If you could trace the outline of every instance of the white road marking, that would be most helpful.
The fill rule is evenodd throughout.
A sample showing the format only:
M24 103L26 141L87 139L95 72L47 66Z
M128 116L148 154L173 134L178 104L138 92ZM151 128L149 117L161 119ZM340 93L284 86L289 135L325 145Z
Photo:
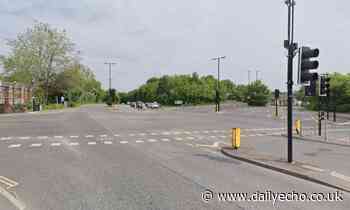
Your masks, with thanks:
M99 136L103 138L106 137L108 136L105 134L102 134Z
M95 136L93 135L86 135L85 138L93 138Z
M17 182L10 179L6 177L2 176L0 176L0 183L1 183L7 186L6 189L9 189L18 185L18 184Z
M41 147L43 145L40 143L34 143L29 146L31 147Z
M143 133L139 133L140 136L145 136L147 134Z
M121 135L117 134L114 134L115 137L119 137Z
M213 130L212 132L216 133L220 132L218 130Z
M70 136L70 138L79 138L79 136Z
M186 143L186 145L193 147L194 147L194 145L190 143Z
M192 131L192 133L196 133L195 134L199 133L199 131Z
M227 136L223 136L225 135L221 136L218 137L222 138L227 138Z
M114 143L111 141L104 141L104 144L109 145Z
M94 142L88 142L88 145L96 145L98 143Z
M175 139L175 140L180 141L184 140L182 139L184 138L178 137L176 138Z
M172 133L175 135L177 135L181 133L181 132L176 131Z
M209 131L205 130L201 132L205 133L209 133Z
M331 175L340 179L342 179L348 182L350 182L350 177L339 173L335 171L333 171L332 170Z
M155 139L148 139L148 142L157 142L157 140Z
M166 135L170 135L170 132L164 132L161 134Z
M161 141L165 142L169 142L170 140L166 138L162 138L164 139L161 139Z
M186 134L191 134L191 132L187 131L183 132Z
M27 140L31 138L29 136L25 136L23 137L19 137L20 140Z
M151 133L151 135L157 135L157 133Z
M41 139L48 139L48 136L39 136L36 138Z
M136 140L136 143L144 143L144 141L142 140Z
M55 142L56 143L51 143L51 146L61 146L61 143Z
M127 144L129 142L127 141L120 141L121 144Z
M129 134L129 136L135 136L135 134Z
M17 148L21 147L21 144L12 144L7 147L9 148Z
M64 137L62 136L54 136L54 138L60 138L60 139Z
M13 138L11 137L2 137L1 140L11 140Z
M69 146L78 146L80 144L77 142L71 142L70 141Z
M315 171L322 172L326 170L320 168L308 165L301 165L301 167Z
M210 136L210 138L216 138L216 136Z
M187 139L192 140L196 138L189 136L191 137L186 137Z

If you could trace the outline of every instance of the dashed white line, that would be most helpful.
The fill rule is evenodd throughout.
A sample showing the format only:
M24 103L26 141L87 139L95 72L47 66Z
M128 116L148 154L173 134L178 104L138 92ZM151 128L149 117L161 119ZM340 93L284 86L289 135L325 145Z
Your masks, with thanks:
M178 137L176 138L175 139L175 140L180 141L184 140L182 139L184 138Z
M221 138L227 138L227 136L218 136Z
M79 136L70 136L70 138L79 138Z
M60 139L64 137L62 136L54 136L54 138L59 138Z
M120 141L121 144L127 144L129 142L127 141Z
M9 148L17 148L21 147L21 144L12 144L7 147Z
M169 142L170 140L166 138L162 138L164 139L161 139L161 141L165 142Z
M36 138L41 139L48 139L50 137L46 136L39 136Z
M109 145L114 143L111 141L104 141L104 144Z
M186 134L191 134L191 132L187 131L183 132Z
M136 140L136 143L144 143L144 141L142 140Z
M93 135L86 135L85 138L93 138L95 136Z
M29 136L25 136L23 137L19 137L20 140L27 140L31 138Z
M192 140L196 138L189 136L191 137L186 137L187 139Z
M135 136L135 134L129 134L129 136Z
M155 139L148 139L148 142L157 142L157 140Z
M2 140L11 140L13 138L11 137L4 137L0 138Z
M71 142L67 145L72 146L78 146L80 144L77 142Z
M121 135L117 134L114 134L115 137L119 137Z
M61 146L61 143L51 143L50 145L55 147L56 146Z
M143 133L139 133L140 136L145 136L147 134Z
M40 143L34 143L29 146L31 147L41 147L43 145Z
M101 134L100 137L103 138L108 136L105 134Z
M157 135L157 133L151 133L151 135Z
M216 136L210 136L210 138L216 138Z
M88 145L96 145L98 143L94 142L88 142Z

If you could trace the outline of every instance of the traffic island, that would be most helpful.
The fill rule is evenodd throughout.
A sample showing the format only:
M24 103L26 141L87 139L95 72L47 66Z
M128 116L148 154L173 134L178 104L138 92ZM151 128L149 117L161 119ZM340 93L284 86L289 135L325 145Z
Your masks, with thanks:
M309 181L329 187L346 192L350 193L350 180L346 180L350 177L348 177L330 170L324 169L318 166L310 164L306 162L300 162L296 161L292 163L288 163L287 160L275 157L275 156L265 153L257 152L254 147L241 145L240 149L234 149L231 147L225 147L221 148L221 152L225 155L232 158L252 164L281 173Z

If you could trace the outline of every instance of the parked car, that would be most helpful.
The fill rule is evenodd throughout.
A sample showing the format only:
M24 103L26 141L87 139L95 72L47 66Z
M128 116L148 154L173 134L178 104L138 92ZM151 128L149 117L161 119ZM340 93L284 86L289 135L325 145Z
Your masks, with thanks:
M152 109L156 109L160 108L160 104L156 102L152 102L154 103L151 103L150 108Z

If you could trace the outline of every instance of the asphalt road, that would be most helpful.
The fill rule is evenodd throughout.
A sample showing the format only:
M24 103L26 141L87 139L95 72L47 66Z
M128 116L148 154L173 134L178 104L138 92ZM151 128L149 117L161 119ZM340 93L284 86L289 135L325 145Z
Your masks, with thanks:
M0 116L0 186L11 194L12 201L6 193L0 193L0 209L18 209L25 204L25 209L38 210L69 209L73 210L132 209L268 209L348 209L350 203L349 194L343 194L344 201L334 202L275 202L251 202L247 201L235 202L219 202L215 195L219 192L253 192L270 190L274 192L336 192L333 189L254 166L225 157L218 150L218 145L229 142L230 136L229 129L233 127L242 127L245 134L252 138L256 135L276 135L283 132L284 120L277 120L272 117L270 109L259 109L239 108L216 114L205 108L195 109L169 109L138 112L122 105L116 110L107 108L103 105L92 105L76 109L47 113L7 115ZM207 188L214 192L214 198L208 202L202 201L202 194Z

